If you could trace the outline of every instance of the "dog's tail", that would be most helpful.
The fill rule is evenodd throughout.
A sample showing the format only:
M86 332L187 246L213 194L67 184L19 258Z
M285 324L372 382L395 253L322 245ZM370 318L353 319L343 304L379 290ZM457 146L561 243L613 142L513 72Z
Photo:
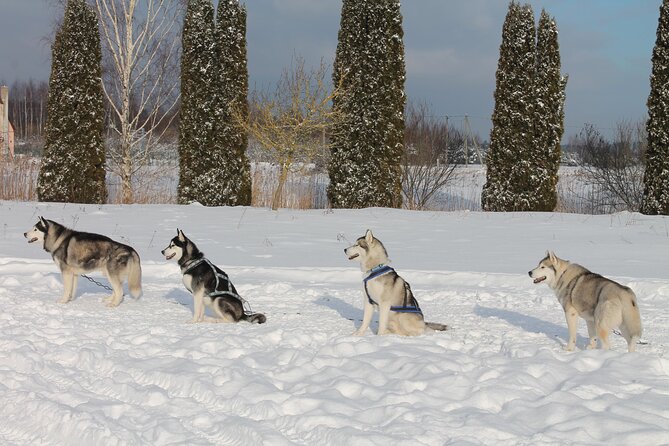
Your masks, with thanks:
M634 351L636 342L642 337L642 327L639 309L634 293L630 291L622 300L622 324L623 332L626 332L627 336L625 336L628 342L629 351Z
M262 324L266 322L266 317L264 314L258 313L252 313L248 314L244 314L242 318L242 320L244 320L250 323L253 323Z
M132 296L137 299L142 295L142 288L141 284L142 272L141 267L140 258L136 251L133 250L130 259L128 263L128 284L129 290Z
M426 327L435 331L444 331L448 329L449 328L447 325L439 323L429 322L425 322Z

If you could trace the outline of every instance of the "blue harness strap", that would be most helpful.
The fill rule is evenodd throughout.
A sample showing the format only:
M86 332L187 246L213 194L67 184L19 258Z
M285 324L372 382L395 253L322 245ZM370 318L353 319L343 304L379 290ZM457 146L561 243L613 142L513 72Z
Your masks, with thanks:
M391 306L390 310L394 312L403 313L417 313L423 315L417 301L411 291L410 286L405 280L405 293L404 304L401 306ZM371 269L369 274L363 279L365 293L370 304L378 306L378 303L373 300L368 290L367 282L386 274L395 271L392 267L385 265L379 265ZM411 303L408 302L409 297L411 297Z

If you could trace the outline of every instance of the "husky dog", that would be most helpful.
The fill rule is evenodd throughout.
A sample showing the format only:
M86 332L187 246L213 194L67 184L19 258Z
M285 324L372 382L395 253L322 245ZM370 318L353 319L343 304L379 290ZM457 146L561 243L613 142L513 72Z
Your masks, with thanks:
M609 334L612 329L619 327L622 335L627 340L629 353L635 351L635 346L642 334L642 328L639 310L634 292L629 288L588 270L581 266L559 258L554 253L549 251L536 268L528 272L535 284L545 282L555 293L564 310L569 334L566 350L571 351L575 348L578 316L586 320L590 342L588 348L596 348L598 338L603 349L609 349Z
M381 242L373 236L371 230L367 230L365 236L358 238L354 245L343 250L348 258L360 262L364 276L363 281L363 289L364 311L362 325L352 334L358 336L363 335L369 326L376 306L379 310L379 335L390 333L409 336L421 335L428 329L442 331L447 329L446 325L435 323L425 322L421 311L408 283L397 274L391 267L387 266L389 259L385 248Z
M76 231L40 216L38 221L32 229L24 234L30 244L42 240L44 250L50 253L54 261L61 270L64 286L64 295L58 302L63 304L68 302L74 297L76 290L78 275L93 271L102 271L110 282L114 293L105 300L107 307L117 307L123 299L123 280L127 279L130 293L136 298L142 294L140 257L134 249L102 235Z
M169 260L175 259L181 268L183 285L193 295L194 303L194 313L191 322L220 322L235 323L241 320L261 324L267 321L264 314L245 312L244 307L244 302L225 272L220 269L205 258L203 254L191 240L187 238L181 230L177 229L177 235L171 240L169 246L160 252ZM205 318L205 305L212 309L218 318Z

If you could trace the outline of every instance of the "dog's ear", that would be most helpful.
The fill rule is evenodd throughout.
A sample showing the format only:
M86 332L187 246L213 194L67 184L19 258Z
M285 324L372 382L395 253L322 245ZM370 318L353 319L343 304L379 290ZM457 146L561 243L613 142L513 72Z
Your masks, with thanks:
M179 241L184 242L186 238L182 230L178 229L177 228L178 233L178 237Z
M41 216L39 216L39 220L44 226L46 228L48 227L48 223L47 220L46 220Z
M366 242L371 245L374 239L374 237L371 230L369 228L366 232L365 237Z
M558 263L558 259L556 255L551 251L547 251L547 255L552 263Z

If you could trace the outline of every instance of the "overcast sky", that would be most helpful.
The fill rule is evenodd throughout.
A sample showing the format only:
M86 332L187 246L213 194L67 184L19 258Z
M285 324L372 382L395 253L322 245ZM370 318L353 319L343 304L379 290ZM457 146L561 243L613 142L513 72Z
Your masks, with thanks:
M652 54L661 0L530 0L537 18L543 8L557 20L563 72L569 75L566 106L566 135L577 134L585 122L594 124L608 136L612 127L621 120L637 121L645 118ZM502 27L508 5L507 0L403 0L402 5L404 23L407 75L406 90L411 99L428 103L437 116L449 116L453 125L462 125L462 115L469 115L472 127L486 140L489 136L498 53ZM249 73L251 85L263 86L275 81L295 53L303 57L315 66L321 58L331 64L336 49L341 0L247 0ZM50 48L46 42L58 11L52 6L53 0L0 0L0 80L10 84L17 79L47 80L49 74Z

